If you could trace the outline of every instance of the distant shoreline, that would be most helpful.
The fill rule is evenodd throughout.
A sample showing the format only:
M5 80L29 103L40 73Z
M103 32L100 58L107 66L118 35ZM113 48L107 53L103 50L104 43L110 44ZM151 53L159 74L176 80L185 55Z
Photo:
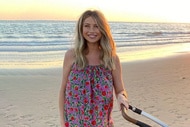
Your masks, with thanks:
M189 53L190 51L188 48L189 46L190 48L190 44L179 45L181 46L172 45L152 48L147 48L139 50L129 51L118 51L117 53L122 63L129 62L134 62L150 60L155 59L165 58L169 57L176 56L182 53ZM0 69L2 70L21 69L21 70L24 69L32 70L32 69L36 70L41 69L62 68L63 63L63 59L61 60L56 61L42 62L42 61L30 63L26 62L12 62L14 63L8 62L4 62L0 61ZM186 49L183 47L187 47L187 49ZM64 58L64 53L63 56ZM125 50L127 50L126 48ZM130 47L129 48L130 50Z

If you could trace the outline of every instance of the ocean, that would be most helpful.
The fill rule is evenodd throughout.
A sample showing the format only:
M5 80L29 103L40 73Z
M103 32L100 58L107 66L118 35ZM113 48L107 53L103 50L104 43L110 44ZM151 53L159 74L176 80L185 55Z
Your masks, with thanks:
M76 23L75 21L3 21L3 19L0 23L0 68L37 68L58 67L62 66L62 62L64 57L64 53L73 46L73 42ZM170 52L175 52L172 50L180 51L184 51L181 49L190 49L189 44L190 46L190 24L184 23L140 23L118 22L109 22L111 28L112 34L116 44L117 48L117 52L121 54L123 53L128 54L134 59L136 58L134 54L143 54L145 50L149 54L150 54L157 50L157 53L164 54L166 50L159 50L164 48L171 49ZM173 49L169 48L176 47Z

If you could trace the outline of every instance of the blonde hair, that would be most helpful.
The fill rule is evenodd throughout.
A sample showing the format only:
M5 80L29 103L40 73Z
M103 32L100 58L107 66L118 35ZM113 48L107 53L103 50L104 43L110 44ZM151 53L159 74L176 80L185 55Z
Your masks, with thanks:
M86 18L90 17L94 18L97 23L97 24L102 35L99 44L101 51L100 60L101 58L101 65L102 63L105 67L110 69L111 70L115 69L114 58L114 57L116 54L116 47L113 39L112 36L109 25L103 14L99 11L95 10L88 10L84 12L79 19L76 27L75 44L75 55L76 59L75 63L81 68L83 68L88 64L85 55L84 51L87 50L88 50L87 44L82 34L83 29L83 23Z

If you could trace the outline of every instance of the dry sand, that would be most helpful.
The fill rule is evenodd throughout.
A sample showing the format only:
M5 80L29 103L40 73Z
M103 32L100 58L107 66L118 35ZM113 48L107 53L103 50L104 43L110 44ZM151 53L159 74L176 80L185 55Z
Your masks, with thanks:
M171 57L140 61L136 62L128 62L122 63L124 80L129 96L130 103L135 106L158 118L166 123L171 127L190 127L190 53L179 53L176 55ZM16 70L0 69L0 126L3 127L59 127L58 97L61 80L61 68L54 68L50 69L43 69L29 70L25 69L21 70ZM123 119L117 107L116 100L115 102L112 116L115 123L115 127L134 127L136 126ZM129 115L133 117L141 120L155 127L159 127L160 126L142 116L136 115L129 110Z

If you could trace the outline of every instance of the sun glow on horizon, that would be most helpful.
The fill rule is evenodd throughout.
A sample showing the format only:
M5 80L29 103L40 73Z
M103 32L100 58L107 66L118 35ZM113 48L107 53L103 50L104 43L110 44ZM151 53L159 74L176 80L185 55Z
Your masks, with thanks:
M0 16L1 14L0 20L76 20L82 12L88 9L96 9L101 10L109 21L115 21L138 22L179 22L190 23L190 14L189 16L190 9L188 6L188 0L175 0L177 1L170 0L164 1L166 0L158 0L154 1L150 0L132 0L134 1L128 0L117 0L119 1L111 0L98 0L94 1L82 0L78 1L72 0L42 0L7 0L0 2Z

